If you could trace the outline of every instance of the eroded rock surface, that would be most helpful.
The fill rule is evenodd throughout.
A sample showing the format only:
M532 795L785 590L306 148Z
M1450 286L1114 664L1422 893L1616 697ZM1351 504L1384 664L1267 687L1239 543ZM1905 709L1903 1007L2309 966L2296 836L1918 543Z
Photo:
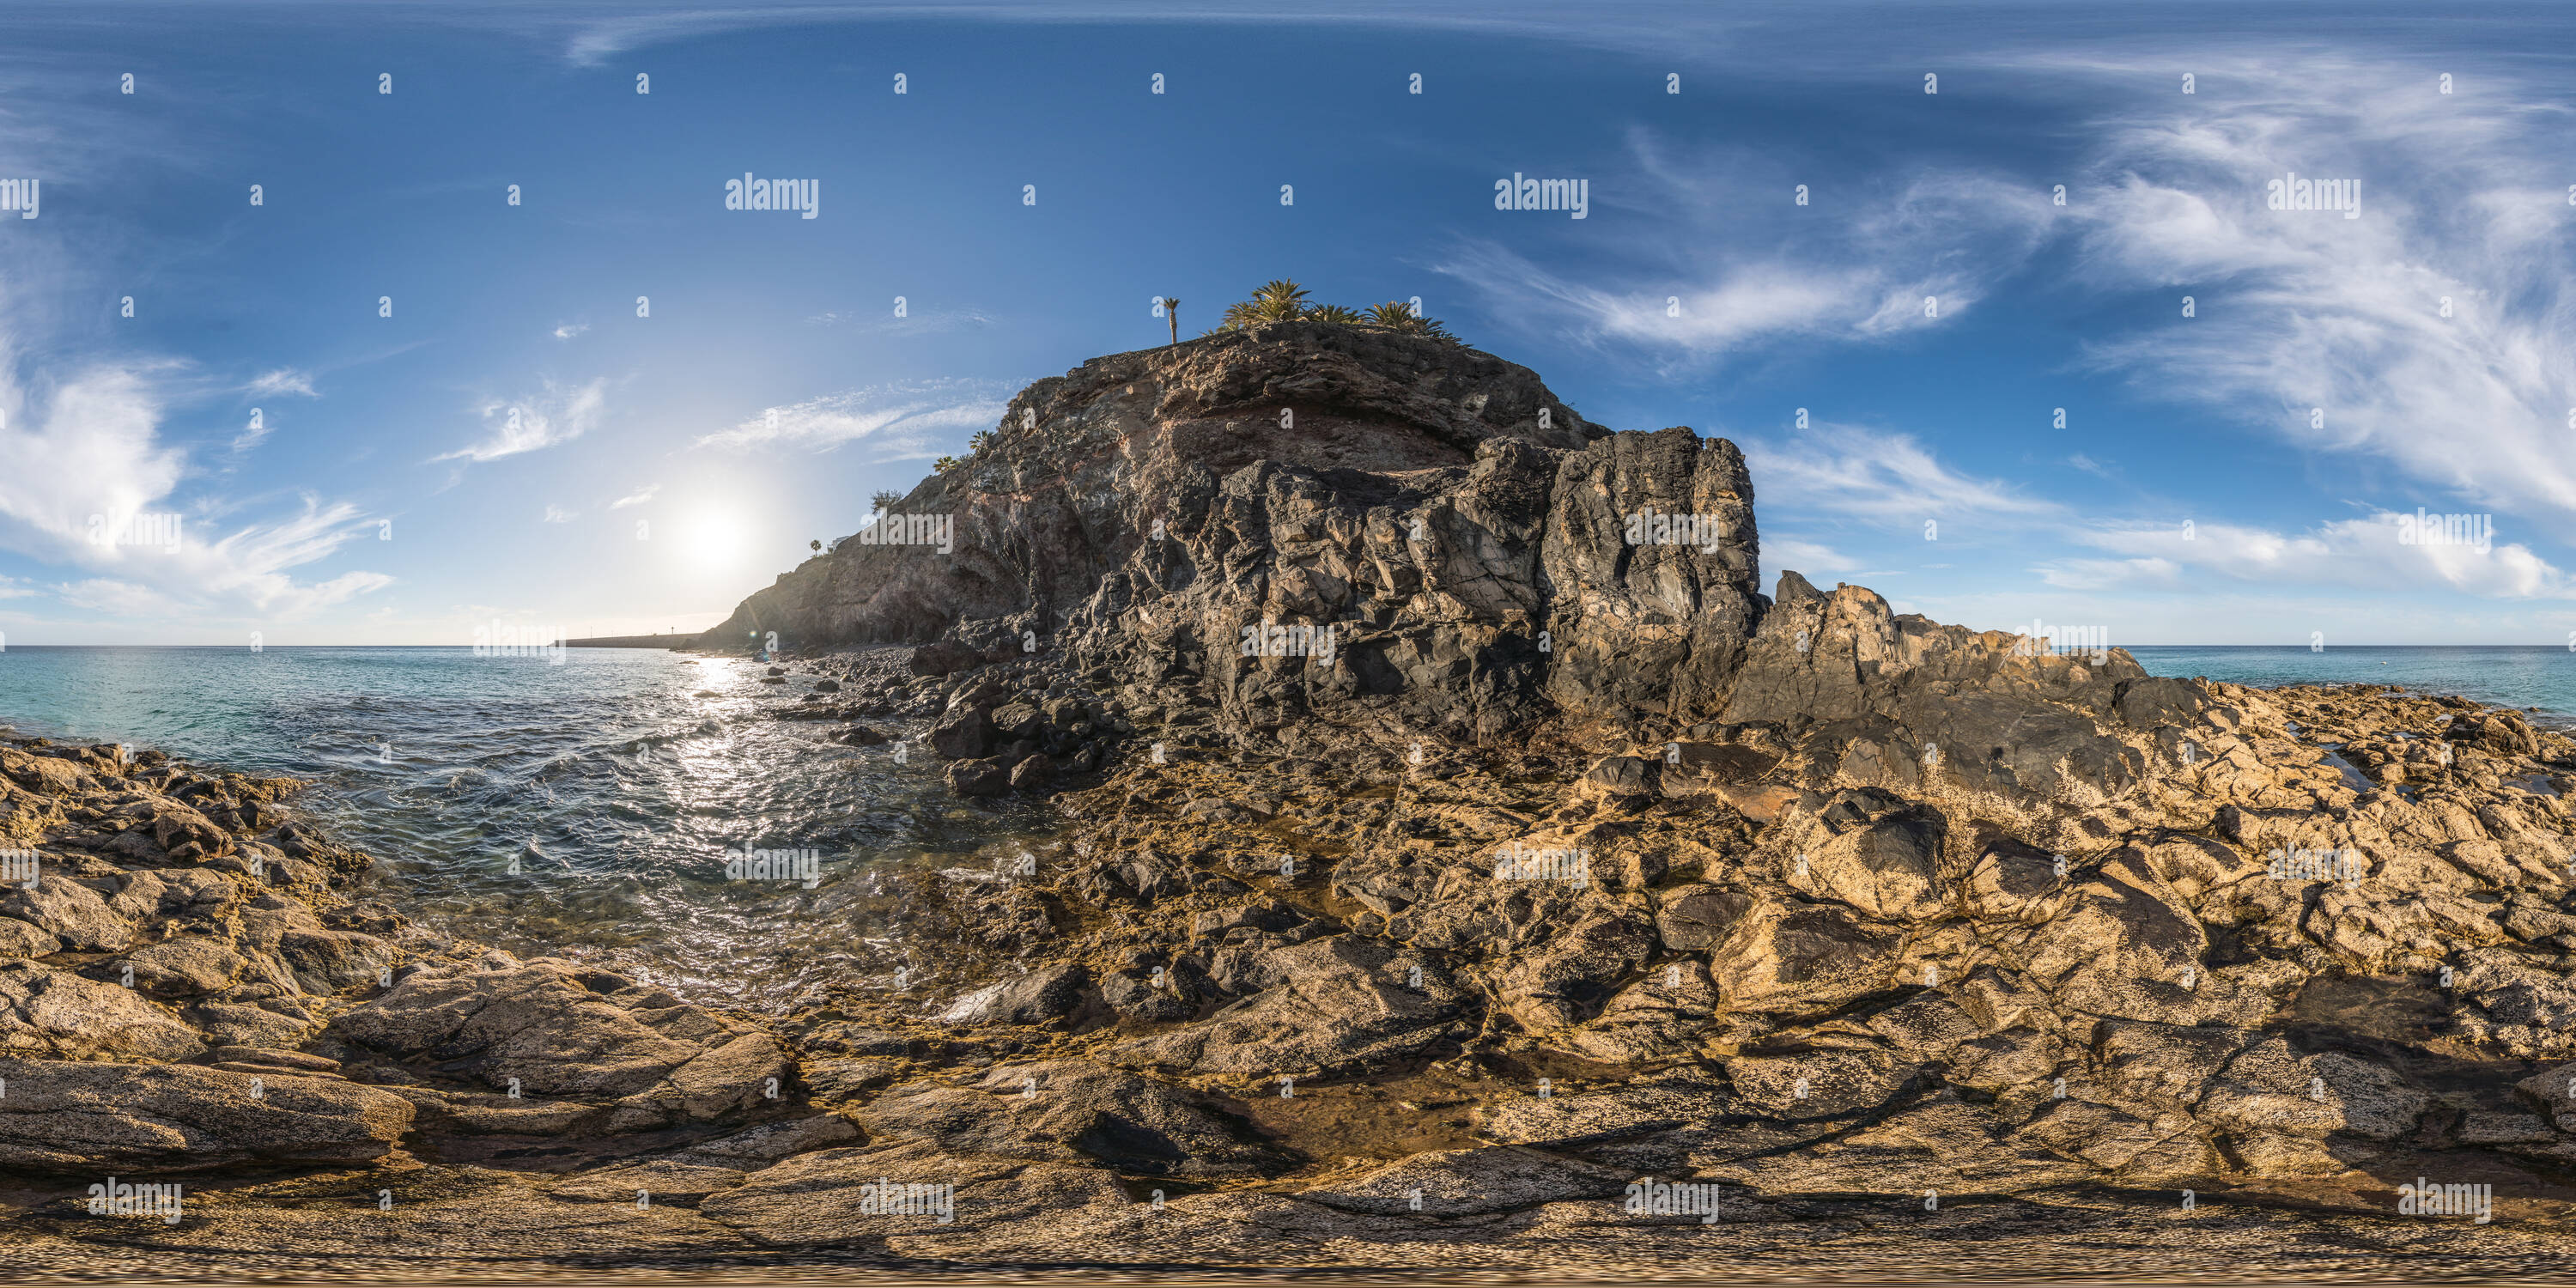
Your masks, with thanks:
M1899 1240L2094 1233L2161 1248L2179 1216L2078 1196L2192 1190L2212 1248L2390 1219L2400 1181L2484 1178L2516 1240L2564 1251L2545 1216L2576 1196L2576 906L2568 886L2576 741L2520 713L2372 685L2273 689L2150 676L2129 656L1944 625L1781 570L1762 594L1751 475L1733 445L1680 429L1620 434L1584 422L1527 371L1447 343L1293 323L1100 360L1023 392L989 446L897 507L954 518L952 551L848 541L751 599L711 639L778 630L790 650L769 715L848 723L840 742L939 756L961 801L1050 794L1063 830L991 855L990 870L883 874L938 921L919 975L848 980L794 1014L765 1020L566 959L521 960L360 913L342 891L364 861L281 815L282 786L29 741L0 748L0 829L44 854L37 886L0 895L0 1054L20 1068L0 1105L0 1165L32 1169L335 1162L377 1169L353 1184L512 1195L516 1237L595 1253L606 1204L637 1212L618 1237L696 1251L827 1247L941 1260L1570 1265L1600 1248L1707 1269L1715 1257L1911 1222ZM18 1076L54 1100L131 1087L116 1116L20 1111ZM255 1076L305 1097L178 1120ZM1719 1212L1628 1206L1654 1185L1716 1186ZM2469 1229L2413 1224L2394 1236L2488 1247Z

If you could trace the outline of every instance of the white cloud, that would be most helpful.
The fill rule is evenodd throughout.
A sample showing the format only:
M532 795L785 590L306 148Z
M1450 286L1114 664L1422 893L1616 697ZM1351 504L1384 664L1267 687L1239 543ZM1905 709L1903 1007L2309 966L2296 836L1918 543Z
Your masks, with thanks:
M661 489L661 485L657 483L646 486L635 492L620 498L611 503L609 508L613 510L644 504L651 501Z
M1795 570L1811 580L1820 577L1830 578L1855 571L1859 566L1856 561L1824 544L1793 537L1765 534L1760 537L1761 561L1769 570L1773 581L1781 570Z
M245 430L230 441L228 450L235 455L245 454L258 446L273 431L273 423L265 416L263 408L263 416L255 423L246 423Z
M827 327L854 324L877 334L921 334L944 333L970 327L988 327L994 320L988 315L974 309L948 309L940 310L908 309L908 317L893 317L890 307L881 312L828 311L808 318L809 323Z
M1927 172L1886 193L1837 192L1804 208L1791 203L1797 180L1739 151L1675 159L1651 133L1632 135L1625 174L1595 184L1596 191L1632 193L1620 200L1628 214L1663 227L1631 244L1660 248L1662 260L1621 265L1596 285L1546 270L1493 243L1469 242L1436 268L1482 294L1494 314L1593 343L1633 344L1691 361L1715 359L1786 340L1876 341L1939 325L1970 310L2041 245L2059 213L2029 185L1973 173Z
M2044 251L2065 253L2072 287L2161 319L2085 346L2086 366L2129 376L2144 393L2199 407L2321 455L2362 456L2394 465L2420 486L2544 523L2559 540L2576 540L2576 451L2567 450L2569 408L2576 408L2576 255L2569 252L2563 149L2572 114L2550 86L2483 69L2470 92L2443 96L2417 62L2318 52L2312 43L2255 53L2190 50L2204 92L2185 98L2169 72L2183 51L2122 64L2032 38L1973 60L2009 74L2074 147L2064 209L2049 204L2053 175L2003 174L1968 164L1907 164L1901 188L1860 176L1825 180L1739 150L1669 158L1653 133L1633 136L1626 170L1594 185L1647 231L1622 243L1626 260L1571 277L1489 243L1469 243L1438 267L1484 295L1495 317L1688 363L1735 356L1784 342L1866 342L1938 324L1922 315L1921 296L1938 296L1942 320L1957 315ZM2359 181L2361 216L2269 210L2265 182L2290 175ZM1793 207L1786 194L1809 182L1812 205Z
M569 340L586 332L591 327L586 323L563 323L554 328L551 333L553 337L559 340Z
M269 397L291 395L306 397L318 397L311 373L289 368L280 368L255 377L245 388L248 394L255 397Z
M900 450L920 450L935 442L948 442L997 424L1008 402L1000 387L987 381L943 380L880 385L816 398L791 406L770 408L734 427L698 438L694 446L742 449L784 445L824 451L855 440L876 439Z
M2557 175L2570 122L2545 89L2482 73L2478 93L2442 96L2416 67L2325 57L2207 67L2203 80L2225 79L2231 92L2187 105L2139 107L2106 123L2075 209L2084 282L2116 291L2151 291L2164 297L2156 327L2089 346L2089 360L2166 399L2194 404L2316 452L2361 454L2390 462L2428 488L2545 521L2562 539L2576 535L2576 452L2568 451L2567 410L2576 404L2576 268L2565 243L2566 188ZM2288 175L2359 180L2360 217L2267 209L2265 183ZM2194 296L2197 317L2181 317L2181 296Z
M1975 516L2040 519L2060 513L2055 503L2025 497L2004 482L1965 475L1947 466L1910 434L1878 432L1855 426L1817 421L1811 429L1777 441L1746 440L1743 445L1763 509L1848 516L1881 523L1904 523Z
M2072 558L2052 561L2034 568L2045 584L2059 589L2092 591L2117 588L2170 590L2183 588L2181 566L2167 559L2153 557L2119 560Z
M597 425L605 408L605 378L567 390L548 380L542 395L513 402L488 401L477 409L490 434L481 442L431 459L438 461L461 459L478 464L538 450L577 438Z
M576 512L565 510L557 506L550 504L545 507L542 521L549 524L557 524L568 523L578 516Z
M2322 586L2413 594L2442 591L2487 599L2576 599L2576 581L2522 544L2489 542L2485 551L2468 544L2411 544L2402 539L2401 515L2381 511L2369 517L2328 522L2304 533L2286 534L2262 528L2224 524L2194 524L2188 535L2180 525L2107 525L2069 534L2073 539L2124 557L2112 559L2063 559L2046 562L2033 569L2051 586L2075 590L2135 589L2208 590L2210 579L2281 587Z

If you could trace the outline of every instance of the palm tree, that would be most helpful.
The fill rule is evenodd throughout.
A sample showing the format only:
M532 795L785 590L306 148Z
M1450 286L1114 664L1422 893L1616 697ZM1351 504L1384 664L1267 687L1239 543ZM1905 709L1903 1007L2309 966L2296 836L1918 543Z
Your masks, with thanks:
M934 471L944 474L962 463L957 458L950 456L941 456L934 461Z
M1363 323L1368 316L1341 305L1322 305L1307 310L1303 316L1308 320L1349 325Z
M820 555L822 548L822 542L818 539L809 540L809 547L815 554Z
M1223 318L1226 328L1235 328L1295 319L1306 312L1308 291L1290 280L1275 279L1257 288L1250 299L1228 306Z
M871 510L878 512L889 510L903 499L901 494L890 490L879 490L871 496Z
M971 452L980 452L993 443L994 437L993 431L985 430L977 433L970 438L968 446Z
M1372 307L1366 314L1369 324L1406 334L1443 339L1452 338L1440 322L1422 316L1408 302L1390 301Z
M1170 344L1177 345L1177 307L1179 300L1175 297L1165 297L1162 301L1166 312L1171 337Z

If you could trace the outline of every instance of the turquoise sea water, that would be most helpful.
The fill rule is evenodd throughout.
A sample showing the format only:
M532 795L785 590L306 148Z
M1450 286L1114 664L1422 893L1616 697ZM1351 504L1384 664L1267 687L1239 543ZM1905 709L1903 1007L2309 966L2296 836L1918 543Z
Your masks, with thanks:
M2315 683L2391 683L2431 694L2454 694L2490 704L2541 709L2530 716L2533 722L2565 728L2576 725L2576 653L2562 646L2349 646L2312 651L2302 646L2147 646L2128 649L2150 673L2162 676L2196 677L2262 686Z
M889 860L992 866L977 850L1046 825L1034 805L967 806L950 799L932 758L828 742L836 723L769 720L782 688L762 685L757 664L650 650L566 649L561 666L537 657L477 657L465 648L10 647L0 654L0 721L25 733L154 747L212 766L315 780L297 803L336 839L377 857L376 882L407 912L463 936L533 954L569 947L694 995L783 1004L818 984L909 966L926 976L925 945L902 943L868 876ZM814 850L822 877L815 888L724 880L725 850Z

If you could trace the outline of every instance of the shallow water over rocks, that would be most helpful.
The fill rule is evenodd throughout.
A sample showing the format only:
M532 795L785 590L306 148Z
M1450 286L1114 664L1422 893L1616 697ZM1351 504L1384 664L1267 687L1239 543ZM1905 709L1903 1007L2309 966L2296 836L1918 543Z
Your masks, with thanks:
M761 663L645 650L572 649L559 656L485 657L453 648L19 648L0 658L0 717L27 734L125 742L240 771L312 779L294 806L336 840L374 855L368 890L441 932L530 955L568 955L598 962L701 1002L781 1011L836 985L865 987L897 971L956 965L954 945L908 942L904 928L912 884L881 880L898 869L994 872L1008 844L1049 827L1042 805L1013 801L966 803L949 795L936 760L917 747L850 746L831 740L844 723L772 718L814 683L802 674L772 685ZM811 860L813 879L728 879L725 859L748 850ZM896 735L919 730L892 718L867 722Z

